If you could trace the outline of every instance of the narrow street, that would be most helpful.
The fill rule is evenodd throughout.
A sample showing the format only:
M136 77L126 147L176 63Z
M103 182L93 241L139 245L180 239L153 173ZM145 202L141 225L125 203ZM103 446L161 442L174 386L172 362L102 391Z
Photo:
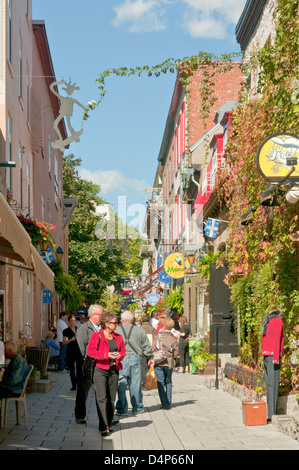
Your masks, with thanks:
M26 429L23 416L19 427L16 423L15 406L10 403L7 428L0 430L0 450L103 450L103 456L130 455L134 456L134 452L141 451L141 455L148 456L150 451L160 452L170 451L178 455L191 457L197 455L192 451L207 450L299 450L299 442L276 430L272 424L264 426L245 426L242 421L242 408L240 400L221 390L211 390L204 385L202 376L187 374L179 374L176 370L173 375L173 408L167 411L161 410L157 390L144 392L144 413L134 417L129 407L128 417L122 418L111 437L102 439L98 429L94 397L91 390L88 402L88 417L86 426L75 423L74 412L75 392L70 391L70 380L68 374L52 373L53 387L49 393L32 393L27 395L28 413L28 427Z

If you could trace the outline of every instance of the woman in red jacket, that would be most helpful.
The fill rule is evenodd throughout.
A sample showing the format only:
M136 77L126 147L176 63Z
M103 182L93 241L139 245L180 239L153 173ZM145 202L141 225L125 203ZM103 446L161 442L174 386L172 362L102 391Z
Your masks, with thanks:
M118 424L113 420L116 395L118 384L118 371L122 369L121 361L125 358L126 350L122 336L114 332L117 325L117 318L112 312L104 312L101 317L101 329L100 333L96 332L91 336L87 351L87 355L96 360L95 364L93 380L96 392L96 397L100 414L100 420L99 429L103 436L109 436L113 431L112 424ZM99 341L99 334L100 336L100 344Z
M284 333L280 310L270 310L265 316L262 325L262 336L263 334L261 353L264 357L264 372L267 395L267 408L268 422L272 421L272 415L276 414L279 386L279 382L281 359L283 351L284 341Z

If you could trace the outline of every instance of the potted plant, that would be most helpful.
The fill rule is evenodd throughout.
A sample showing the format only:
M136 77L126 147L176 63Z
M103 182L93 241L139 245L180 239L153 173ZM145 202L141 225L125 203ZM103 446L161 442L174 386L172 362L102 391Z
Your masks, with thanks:
M214 354L210 354L208 350L208 345L206 341L202 343L202 345L200 349L199 349L193 354L192 359L192 363L197 367L197 371L199 374L208 375L214 375L216 371L216 355ZM220 365L220 361L218 358L218 368Z

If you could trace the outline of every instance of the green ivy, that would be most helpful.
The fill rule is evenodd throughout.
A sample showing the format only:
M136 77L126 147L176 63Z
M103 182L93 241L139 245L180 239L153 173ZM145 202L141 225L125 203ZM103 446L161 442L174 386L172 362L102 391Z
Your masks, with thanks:
M293 388L294 367L289 363L290 345L299 311L298 271L296 249L291 237L299 228L298 221L298 204L288 204L283 196L279 196L279 207L265 207L260 205L260 195L269 185L258 172L256 157L259 147L266 137L281 131L299 134L298 104L294 96L299 59L298 36L298 2L287 0L280 0L274 14L276 29L276 37L268 40L260 50L254 51L244 69L246 73L259 71L257 94L249 99L249 90L244 82L239 107L233 112L231 134L227 147L226 160L227 164L222 174L219 194L226 202L230 218L228 244L229 273L226 280L232 290L232 299L239 312L241 327L241 359L249 365L258 366L260 361L261 327L262 319L269 308L276 306L282 310L285 335L285 345L282 374L285 390ZM252 222L246 226L241 225L241 214L252 207Z

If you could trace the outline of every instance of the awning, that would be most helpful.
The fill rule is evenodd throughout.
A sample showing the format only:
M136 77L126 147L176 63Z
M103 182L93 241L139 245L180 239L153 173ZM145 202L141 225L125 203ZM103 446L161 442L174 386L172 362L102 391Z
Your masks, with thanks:
M154 285L157 278L159 274L163 269L163 265L158 268L158 269L148 276L147 277L145 280L146 284L142 288L138 290L138 293L141 295L148 291ZM150 281L148 282L146 281Z
M31 265L31 239L21 224L1 193L0 194L0 254L5 257L23 262L27 265Z
M40 281L45 287L53 292L55 291L54 282L54 274L50 268L46 264L31 243L31 239L24 228L21 224L1 193L0 194L0 256L23 263L25 268L34 271ZM17 268L17 264L12 266Z

